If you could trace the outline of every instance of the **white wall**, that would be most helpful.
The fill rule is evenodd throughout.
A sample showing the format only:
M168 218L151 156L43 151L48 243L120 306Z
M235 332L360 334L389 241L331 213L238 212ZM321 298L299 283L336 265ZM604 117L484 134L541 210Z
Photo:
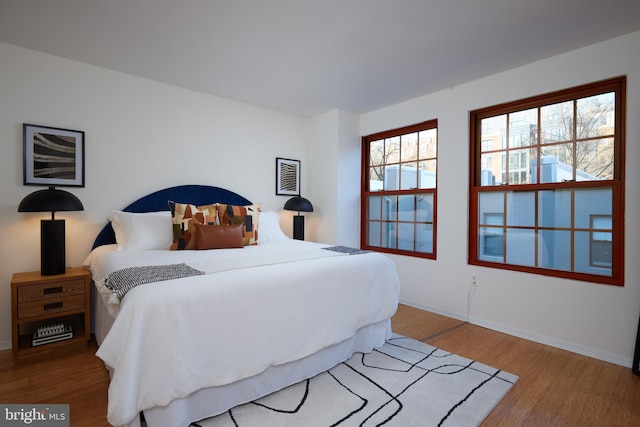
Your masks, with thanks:
M438 165L438 259L434 261L398 256L392 256L398 268L402 284L401 299L407 303L464 319L468 317L474 323L599 358L626 366L631 366L640 306L640 265L637 261L640 250L640 226L635 219L640 211L640 194L636 187L640 179L640 120L640 32L632 34L555 57L369 113L361 116L361 134L365 135L435 118L439 120ZM469 137L468 112L474 109L626 74L627 78L626 193L626 283L624 288L467 265L467 240ZM472 274L479 275L479 287L468 304L468 292Z
M86 131L86 187L66 189L81 198L85 208L83 212L58 213L55 217L66 219L67 264L80 266L111 209L120 209L145 194L165 187L184 184L206 184L227 188L263 205L265 209L280 210L288 197L275 195L275 157L299 159L306 165L305 143L307 123L304 119L179 88L0 43L0 145L4 152L0 160L0 284L0 348L10 348L10 280L14 272L39 270L39 220L47 215L18 213L17 207L23 197L40 187L22 186L22 123L28 123ZM282 214L282 228L291 235L291 219ZM302 191L307 191L304 178Z
M314 205L314 213L306 214L306 223L310 227L305 236L306 239L331 244L337 244L354 247L359 247L360 201L360 153L359 116L343 111L335 110L314 118L310 120L307 154L309 161L309 192L308 197Z

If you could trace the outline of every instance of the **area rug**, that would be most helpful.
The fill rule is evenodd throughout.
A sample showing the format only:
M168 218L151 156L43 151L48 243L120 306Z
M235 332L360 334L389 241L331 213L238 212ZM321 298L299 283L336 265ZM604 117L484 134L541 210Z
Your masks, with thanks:
M193 427L235 427L380 426L478 426L515 383L519 377L500 370L456 355L400 335L394 335L383 346L367 354L357 353L348 360L310 379L288 387L256 401L239 406L217 416L192 424Z

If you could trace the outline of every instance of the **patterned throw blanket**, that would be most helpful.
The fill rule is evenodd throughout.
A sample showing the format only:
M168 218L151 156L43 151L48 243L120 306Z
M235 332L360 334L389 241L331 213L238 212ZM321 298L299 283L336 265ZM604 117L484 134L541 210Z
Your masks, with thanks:
M125 268L111 273L106 277L104 282L105 286L115 293L121 300L127 292L139 285L154 282L205 274L205 272L195 269L184 263L166 265L133 267Z
M370 252L365 250L354 248L346 246L333 246L329 247L323 247L322 249L343 253L351 255L367 253Z

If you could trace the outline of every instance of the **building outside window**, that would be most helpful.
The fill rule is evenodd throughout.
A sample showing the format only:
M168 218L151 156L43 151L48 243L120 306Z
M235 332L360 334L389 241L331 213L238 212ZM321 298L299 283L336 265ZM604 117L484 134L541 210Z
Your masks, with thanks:
M365 249L436 259L436 235L435 231L437 194L437 120L432 120L422 123L363 137L362 200L362 211L361 247Z
M624 285L624 225L623 221L624 193L624 116L626 78L620 77L471 112L470 219L469 262L473 264L617 285Z

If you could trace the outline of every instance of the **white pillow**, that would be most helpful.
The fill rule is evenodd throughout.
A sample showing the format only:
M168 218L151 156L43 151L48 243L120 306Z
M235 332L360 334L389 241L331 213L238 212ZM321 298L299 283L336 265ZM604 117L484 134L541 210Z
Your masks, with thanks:
M133 251L163 249L169 249L173 241L173 235L171 217L170 211L164 211L144 213L132 213L114 210L108 218L112 223L118 246L118 251Z
M270 241L284 240L289 239L280 228L280 217L278 213L274 211L261 211L259 215L258 235L260 244Z

